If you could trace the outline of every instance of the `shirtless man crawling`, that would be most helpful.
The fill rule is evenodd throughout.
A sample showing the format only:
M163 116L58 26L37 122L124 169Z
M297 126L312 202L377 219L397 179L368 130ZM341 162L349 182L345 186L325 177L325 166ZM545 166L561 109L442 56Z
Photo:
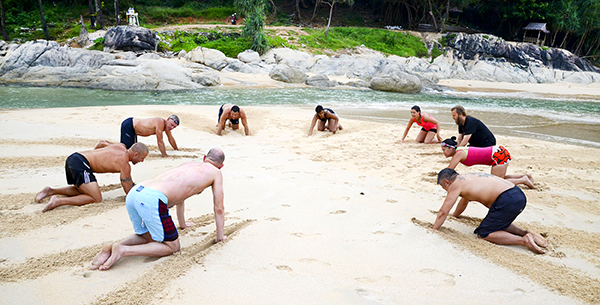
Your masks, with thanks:
M115 244L106 243L90 264L90 269L106 270L123 257L130 256L141 256L160 257L170 255L180 250L179 235L168 211L170 207L176 206L177 220L182 230L194 224L185 221L184 210L185 212L184 200L201 192L208 187L212 187L216 235L215 242L225 241L224 228L223 179L221 171L225 156L221 149L213 148L207 153L202 163L194 162L185 163L152 179L140 183L126 196L126 207L136 233Z
M142 118L135 118L131 117L123 121L121 125L121 137L120 142L125 144L126 148L130 148L133 144L137 142L137 136L147 137L146 136L156 135L158 147L163 157L168 157L163 139L163 132L165 133L171 146L174 150L178 150L178 148L175 140L171 133L171 131L179 125L180 121L177 115L172 115L165 119L158 117L140 119ZM99 148L111 142L103 141L96 147Z
M475 173L459 175L455 170L446 167L438 175L438 183L448 194L438 213L432 229L438 230L443 224L459 196L461 198L452 216L459 217L466 208L470 201L476 201L481 203L489 209L488 213L474 232L481 238L493 243L503 245L520 245L541 254L546 253L542 248L547 248L547 241L539 234L532 231L519 228L513 222L526 206L526 197L522 190L507 180L489 174Z
M123 144L109 144L105 145L101 148L73 153L67 159L65 163L65 167L67 182L69 186L58 188L46 187L36 195L35 200L38 203L48 196L52 196L49 202L43 210L45 212L64 205L73 205L78 206L93 203L98 203L102 201L102 195L94 173L120 173L121 184L126 194L130 191L134 184L131 177L131 169L129 162L136 164L144 161L149 151L144 143L136 143L127 150ZM67 197L59 197L56 195L64 195Z
M249 134L249 129L247 121L246 113L239 106L231 104L225 104L220 107L218 115L217 135L220 136L226 125L226 121L229 120L229 125L235 130L239 129L239 125L240 121L244 127L244 132L247 137Z

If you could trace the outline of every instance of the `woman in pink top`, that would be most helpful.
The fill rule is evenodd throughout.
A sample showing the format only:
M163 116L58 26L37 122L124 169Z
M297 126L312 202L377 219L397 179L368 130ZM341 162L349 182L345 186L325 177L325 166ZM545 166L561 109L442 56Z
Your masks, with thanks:
M434 138L437 134L437 141L441 143L441 138L439 134L440 129L439 122L432 116L426 113L421 113L420 107L415 105L411 109L411 118L409 121L401 140L401 143L403 143L413 123L415 123L422 127L417 137L415 142L428 144L433 143Z
M449 139L444 140L442 143L442 150L446 158L452 157L450 164L447 168L455 169L459 162L467 166L478 165L492 165L491 174L507 180L515 184L524 184L531 188L535 188L531 180L532 178L531 174L519 175L506 175L508 163L511 159L510 153L502 146L476 147L469 146L467 147L457 147L456 137L453 136Z

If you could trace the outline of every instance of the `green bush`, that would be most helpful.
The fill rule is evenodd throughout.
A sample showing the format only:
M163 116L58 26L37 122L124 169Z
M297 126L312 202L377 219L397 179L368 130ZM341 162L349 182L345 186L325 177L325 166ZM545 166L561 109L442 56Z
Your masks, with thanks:
M202 45L202 47L220 50L222 52L228 57L236 58L238 54L250 48L251 50L252 42L249 38L243 37L236 38L230 37L224 37L214 41L210 41Z
M431 56L432 60L439 56L443 54L443 51L440 50L436 47L431 50Z

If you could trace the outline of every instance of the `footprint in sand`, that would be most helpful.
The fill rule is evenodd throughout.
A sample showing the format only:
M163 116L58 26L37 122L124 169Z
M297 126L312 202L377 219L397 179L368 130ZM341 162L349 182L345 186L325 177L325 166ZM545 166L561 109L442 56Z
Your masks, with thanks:
M330 212L330 214L343 214L347 212L343 210L336 210L338 211Z
M275 217L274 217L270 217L265 219L268 221L278 221L282 219Z
M284 271L291 271L289 272L293 271L292 268L286 265L278 265L277 264L276 269Z
M382 276L377 278L373 278L365 277L355 278L356 281L363 283L374 283L382 281L387 281L391 280L391 277L389 276Z
M455 276L451 274L446 273L433 269L426 268L420 270L420 272L428 275L428 282L430 287L452 286L456 285L455 279L454 281Z

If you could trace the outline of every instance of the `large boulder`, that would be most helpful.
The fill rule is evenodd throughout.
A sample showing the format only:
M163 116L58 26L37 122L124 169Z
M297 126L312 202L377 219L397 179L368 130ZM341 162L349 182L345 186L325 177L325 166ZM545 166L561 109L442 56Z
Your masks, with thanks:
M308 53L287 48L275 48L271 49L261 57L262 61L267 64L282 64L297 68L306 71L316 63L317 58Z
M395 71L393 74L384 76L376 77L372 78L370 88L374 90L383 91L405 93L417 93L421 91L422 87L420 79L416 76L400 71Z
M185 58L189 61L203 64L217 70L221 70L227 66L229 62L227 58L224 53L218 50L200 47L196 47L196 48L187 53Z
M305 82L308 85L318 87L332 87L336 86L336 83L330 80L327 76L322 74L318 74L307 78Z
M137 51L141 51L148 50L155 51L158 41L156 33L148 29L142 27L126 25L128 26L116 26L108 29L104 37L104 52L110 52L114 50Z
M251 50L245 50L245 51L238 54L237 58L241 61L245 63L256 63L261 62L261 59L259 53L255 51Z
M307 77L307 75L301 71L284 64L280 64L273 67L269 74L270 77L275 80L284 82L289 83L304 83Z

